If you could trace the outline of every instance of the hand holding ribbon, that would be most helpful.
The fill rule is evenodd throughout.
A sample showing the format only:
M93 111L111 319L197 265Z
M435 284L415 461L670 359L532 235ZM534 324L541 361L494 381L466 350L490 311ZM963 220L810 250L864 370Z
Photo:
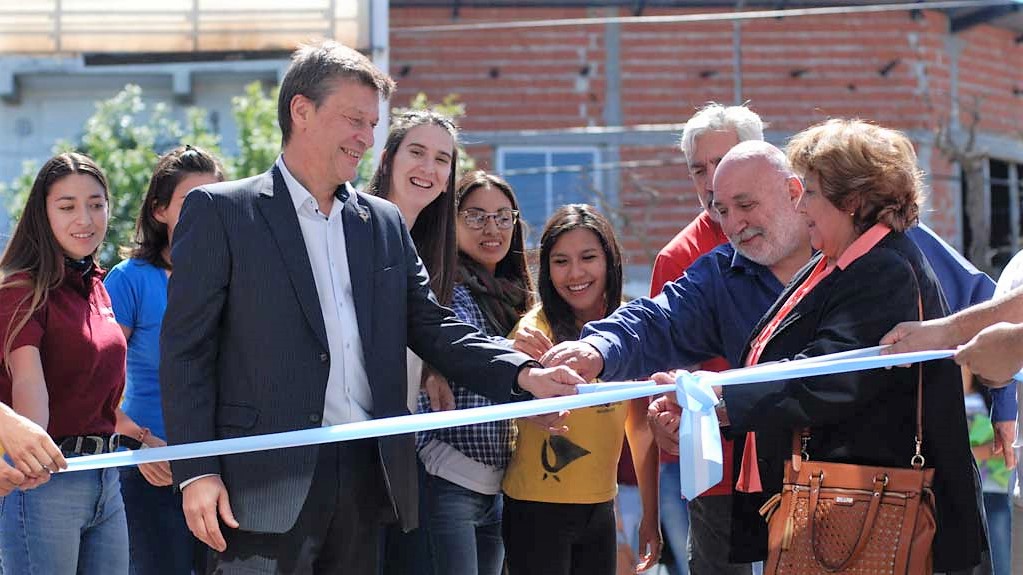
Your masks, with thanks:
M646 381L579 384L572 389L579 394L476 408L419 414L326 427L304 429L266 435L225 439L198 443L73 458L67 461L67 472L255 451L409 433L562 411L662 394L672 390L672 386ZM681 372L674 385L683 409L685 432L686 452L679 458L686 492L695 496L721 480L721 450L715 406L717 402L712 387L783 380L894 366L950 357L956 354L952 349L879 356L880 347L824 356L756 366L717 373L703 372L691 373ZM1023 380L1023 374L1016 374L1017 378Z

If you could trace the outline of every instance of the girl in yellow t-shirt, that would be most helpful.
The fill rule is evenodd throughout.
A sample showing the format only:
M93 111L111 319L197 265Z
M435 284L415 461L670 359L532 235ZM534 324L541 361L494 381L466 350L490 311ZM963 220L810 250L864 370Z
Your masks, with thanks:
M617 463L622 450L623 430L628 430L630 439L646 430L644 410L630 411L630 402L620 402L571 411L564 421L568 431L552 434L547 427L518 420L518 440L503 481L505 507L502 527L510 575L614 575L616 568L616 535L613 503L617 488ZM603 319L620 304L622 296L622 262L620 249L609 221L591 206L577 204L560 207L548 220L541 237L538 288L542 305L525 314L513 333L526 333L532 342L542 341L544 348L558 342L577 339L582 326L589 321ZM635 461L644 511L640 532L642 549L651 549L643 564L654 565L661 545L657 507L657 458L648 461Z

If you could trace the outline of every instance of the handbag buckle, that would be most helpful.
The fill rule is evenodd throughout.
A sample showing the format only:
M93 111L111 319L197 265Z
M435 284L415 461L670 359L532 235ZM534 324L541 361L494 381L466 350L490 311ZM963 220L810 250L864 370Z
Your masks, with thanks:
M921 451L921 447L922 443L918 435L915 439L915 453L911 459L911 466L915 469L921 469L925 463L925 459L922 455Z

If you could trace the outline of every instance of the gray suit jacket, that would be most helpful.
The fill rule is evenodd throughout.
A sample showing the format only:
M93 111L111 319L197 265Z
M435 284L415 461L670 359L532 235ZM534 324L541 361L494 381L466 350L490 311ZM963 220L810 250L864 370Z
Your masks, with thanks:
M255 177L203 187L188 195L175 231L172 255L175 267L168 286L168 301L161 337L161 389L169 444L177 444L286 431L320 426L330 361L326 333L310 264L294 206L278 169ZM438 304L429 287L428 277L399 212L392 203L346 189L342 219L360 333L376 418L406 415L406 345L447 376L498 402L508 401L515 378L528 357L498 346ZM171 465L176 483L204 474L220 474L228 488L234 512L243 530L280 533L292 527L307 496L317 458L316 446L175 462ZM417 524L416 462L412 435L379 439L380 458L391 499L402 526L409 529Z

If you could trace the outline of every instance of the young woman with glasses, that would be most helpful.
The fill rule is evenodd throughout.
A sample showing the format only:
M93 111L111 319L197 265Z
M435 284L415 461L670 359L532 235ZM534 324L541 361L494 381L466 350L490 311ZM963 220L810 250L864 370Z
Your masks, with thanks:
M503 570L504 550L501 532L502 510L501 482L515 439L514 425L507 420L483 424L417 433L417 449L425 470L422 493L435 573L453 575L498 575ZM451 307L459 319L475 326L487 335L501 337L508 333L533 303L533 288L526 262L524 243L524 224L519 220L518 203L512 187L500 177L476 170L462 178L456 191L458 264ZM455 408L460 409L492 405L489 400L452 381ZM419 412L431 411L430 403L421 395Z

